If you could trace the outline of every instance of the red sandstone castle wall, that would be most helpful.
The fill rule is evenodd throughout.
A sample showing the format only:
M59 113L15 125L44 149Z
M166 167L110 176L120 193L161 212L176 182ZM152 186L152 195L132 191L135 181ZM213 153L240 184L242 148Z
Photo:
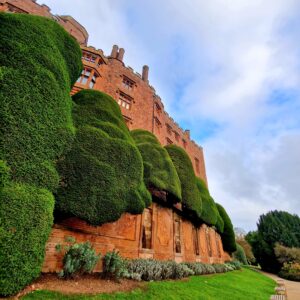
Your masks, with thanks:
M223 251L220 236L214 230L203 224L197 232L198 236L198 241L199 255L196 255L194 246L193 227L192 223L184 219L180 218L180 227L181 253L175 253L174 232L174 219L176 215L170 208L166 208L154 203L151 208L152 214L152 236L151 249L142 249L142 227L144 223L145 213L141 215L136 215L124 214L117 222L109 223L97 227L88 225L83 221L75 218L71 218L58 224L54 225L46 247L46 254L42 272L56 272L62 269L62 265L63 253L58 252L54 249L57 244L66 245L65 238L72 236L79 242L90 241L98 254L105 255L106 251L118 250L123 257L128 258L153 258L161 260L175 260L178 262L195 261L207 263L222 263L228 259L228 255ZM95 271L102 271L102 266L101 261L96 267Z
M92 78L96 73L97 79L95 84L92 88L106 93L112 96L118 103L120 100L120 96L125 95L128 99L129 109L120 105L121 110L129 129L144 129L154 133L160 141L162 145L175 144L184 148L190 157L194 167L195 174L201 178L207 183L203 149L191 140L189 130L183 130L167 113L159 96L157 96L154 88L148 84L148 67L144 66L143 71L141 75L133 71L130 67L126 67L123 62L124 50L114 46L111 55L107 57L104 56L102 51L89 47L82 47L83 53L83 63L86 69L91 71L88 79L84 84L77 82L74 87L72 93L74 93L84 88L91 88L90 83ZM90 62L85 59L86 55L95 55L95 62ZM128 79L133 84L131 88L123 84L124 78ZM97 66L99 60L103 63Z

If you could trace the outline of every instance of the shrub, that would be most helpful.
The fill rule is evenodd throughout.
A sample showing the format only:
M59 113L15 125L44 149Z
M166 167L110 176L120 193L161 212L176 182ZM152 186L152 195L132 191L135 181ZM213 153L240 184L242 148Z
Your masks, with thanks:
M159 190L166 191L168 200L174 203L181 201L181 184L177 173L174 165L166 149L162 147L158 140L153 134L148 131L139 129L131 131L131 135L135 141L143 159L144 169L144 179L145 183L148 188L153 188Z
M191 161L185 150L175 145L168 145L165 147L168 152L174 164L181 183L182 195L182 208L184 213L193 220L198 221L201 217L202 207L202 203L201 196L196 184L196 179Z
M195 273L193 274L195 275L200 275L204 274L204 268L202 263L194 262L188 262L184 264Z
M151 197L143 181L143 164L141 155L132 138L123 120L120 109L116 101L106 94L96 91L84 90L73 96L74 104L73 114L75 124L77 128L76 138L72 148L67 155L65 160L58 163L60 173L62 177L61 185L56 195L58 210L80 218L93 225L99 225L119 219L122 213L126 212L135 213L141 213L145 207L149 206L151 202Z
M89 241L84 243L75 243L67 247L67 251L64 255L63 262L63 270L59 273L59 277L69 278L73 278L80 275L87 273L91 273L95 267L101 255L97 255Z
M201 196L202 202L202 206L201 219L205 224L210 225L216 225L218 218L219 213L214 201L209 192L204 181L196 176L196 184ZM221 223L217 226L222 227L222 223Z
M203 271L203 275L212 274L216 273L215 268L214 269L213 265L209 264L204 264L202 265Z
M76 41L57 23L47 18L22 14L12 14L0 13L0 20L1 33L0 38L0 63L1 67L0 76L0 135L1 139L0 158L6 161L11 170L11 175L13 180L47 188L52 191L56 189L59 179L58 175L55 169L55 162L68 148L73 138L74 130L72 123L70 89L80 74L82 68L80 47Z
M247 259L244 251L243 247L242 247L237 243L236 245L237 249L233 254L234 259L238 261L242 264L244 265L248 265Z
M279 276L289 280L298 281L300 281L300 264L299 262L295 262L293 263L285 263L279 273Z
M286 212L274 210L260 216L257 226L257 231L248 233L246 237L247 241L251 244L254 255L257 261L265 271L277 272L281 269L282 265L277 259L274 250L275 244L279 243L284 246L291 248L293 247L300 248L300 218L296 215L292 215Z
M5 296L13 294L17 292L23 288L33 280L39 276L44 259L45 245L52 226L54 201L52 194L45 189L41 189L24 184L10 183L0 190L0 294Z
M125 277L127 273L126 266L123 259L119 254L120 253L114 250L106 253L104 257L103 270L103 276L106 278L117 280L117 281L125 275Z
M244 237L241 237L236 239L236 243L240 245L243 249L245 253L247 261L251 264L255 264L256 261L252 251L252 247L251 246L248 242Z
M241 268L241 263L238 261L234 260L232 261L226 262L226 264L231 266L236 270L240 270Z
M225 210L220 204L216 203L217 208L222 219L223 219L224 225L224 229L222 234L221 232L221 236L224 250L228 252L230 254L236 251L236 247L235 236L233 228L233 226L229 217Z
M274 251L278 261L282 264L287 263L291 263L296 262L300 263L300 248L293 247L291 248L283 246L278 243L276 243L275 246Z

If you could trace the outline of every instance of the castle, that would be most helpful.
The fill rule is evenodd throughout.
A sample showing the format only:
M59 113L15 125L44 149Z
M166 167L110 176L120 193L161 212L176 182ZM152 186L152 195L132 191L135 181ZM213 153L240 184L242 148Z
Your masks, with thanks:
M58 271L61 267L60 254L56 253L55 246L63 241L66 236L74 236L78 242L90 240L97 251L102 253L117 248L124 257L133 258L140 257L144 258L171 259L178 261L197 261L213 263L221 263L230 258L223 249L220 235L213 228L204 224L199 228L195 227L191 222L181 217L179 213L181 209L180 204L172 209L153 203L151 207L145 209L142 215L124 214L118 221L95 227L90 226L85 222L75 218L70 218L55 224L46 247L46 256L43 268L44 273ZM0 0L0 11L35 14L53 19L65 28L70 34L74 36L81 46L82 52L82 60L84 68L71 93L75 93L82 89L93 89L102 91L112 96L120 106L125 121L129 129L142 128L155 134L162 145L175 144L185 149L193 164L195 174L207 183L203 153L203 149L191 140L189 130L183 130L168 114L164 109L164 105L154 89L149 83L148 77L149 67L144 65L141 74L135 72L123 62L125 50L114 45L110 55L106 56L103 51L87 45L88 39L88 34L84 27L70 16L53 16L48 6L38 4L33 0Z

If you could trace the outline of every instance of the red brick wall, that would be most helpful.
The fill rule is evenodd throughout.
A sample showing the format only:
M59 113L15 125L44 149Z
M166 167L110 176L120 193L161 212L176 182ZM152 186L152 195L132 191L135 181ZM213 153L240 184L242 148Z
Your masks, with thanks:
M54 225L46 247L46 254L42 272L58 272L62 267L62 262L63 254L56 251L55 248L56 244L66 245L65 238L71 236L75 238L77 242L81 242L90 241L98 254L105 255L106 251L118 250L123 257L130 258L154 258L160 260L176 260L177 262L186 261L198 261L208 263L221 263L228 259L228 254L223 252L219 253L215 250L218 242L221 244L219 235L212 229L203 224L199 229L198 233L199 241L199 255L197 256L194 249L192 230L193 225L189 221L182 219L180 224L181 230L181 254L175 253L174 240L174 218L176 213L170 208L166 208L154 203L152 207L152 249L142 249L141 236L143 219L144 215L137 215L123 214L121 218L117 221L112 223L108 223L98 227L90 226L85 222L75 218L71 218L60 223ZM212 251L209 257L206 235L206 229L209 232ZM102 270L101 261L95 270L98 271Z

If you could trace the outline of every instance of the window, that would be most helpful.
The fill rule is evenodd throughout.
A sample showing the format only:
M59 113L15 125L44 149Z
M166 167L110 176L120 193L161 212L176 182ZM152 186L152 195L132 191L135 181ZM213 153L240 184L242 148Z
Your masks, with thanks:
M144 216L142 230L142 248L147 249L151 249L152 247L152 210L150 209L145 209L144 212Z
M195 164L197 174L198 173L200 173L200 166L199 161L196 157L195 159Z
M134 86L134 81L132 81L132 80L125 76L123 76L122 85L124 88L130 91L132 91Z
M174 221L174 241L175 253L181 253L181 226L180 218L179 216L175 214Z
M210 229L206 228L206 240L208 252L209 257L213 256L212 255L211 242L209 231L209 230Z
M172 127L168 124L166 124L167 132L170 136L172 133Z
M154 117L155 129L156 129L159 134L160 132L160 128L161 130L162 125L160 121L157 117Z
M128 110L131 109L131 104L133 99L129 96L121 92L120 91L118 102L119 105L124 108Z
M193 225L192 232L193 237L194 251L195 255L199 255L199 243L198 232L198 228L197 228L194 226Z
M177 142L179 142L180 136L178 133L178 132L175 131L175 138Z
M78 83L85 84L88 82L89 77L91 73L91 71L92 70L88 69L85 68L82 72L80 77L77 80Z
M98 76L97 74L96 76L95 72L89 84L89 88L93 88L96 82L96 80Z
M186 140L182 139L183 145L186 150L187 143Z
M171 140L168 138L166 138L166 144L169 145L173 144L172 140Z
M89 62L94 63L96 62L97 58L97 56L90 53L84 52L83 53L82 59Z
M162 111L162 110L160 106L156 101L155 104L156 112L160 115Z

